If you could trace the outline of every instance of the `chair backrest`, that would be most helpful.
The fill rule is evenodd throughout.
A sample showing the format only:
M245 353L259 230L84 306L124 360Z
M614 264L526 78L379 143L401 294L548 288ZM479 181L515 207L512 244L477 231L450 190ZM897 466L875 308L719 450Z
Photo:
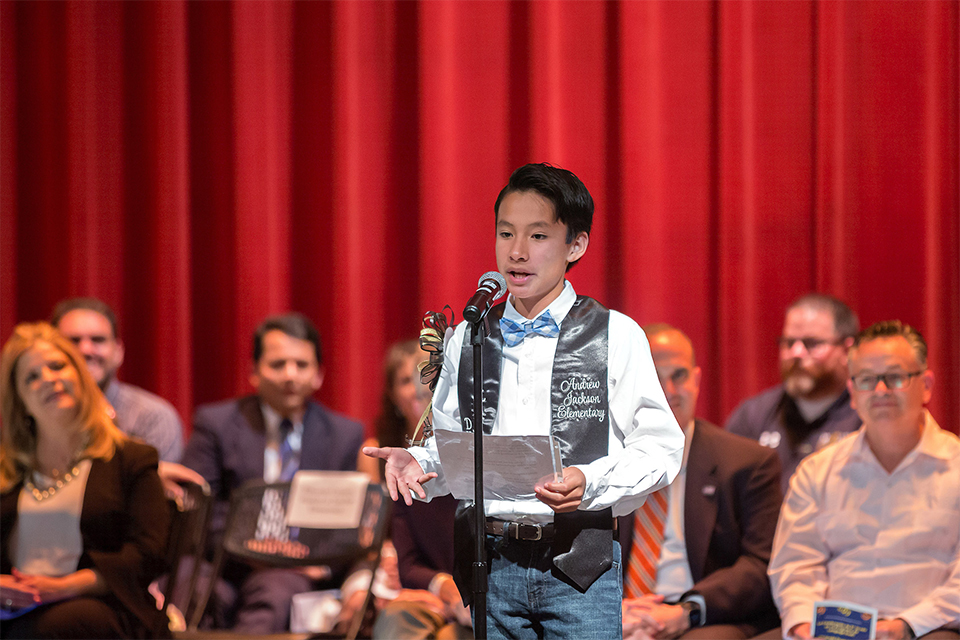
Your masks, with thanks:
M301 566L323 564L349 563L380 547L384 538L391 502L379 485L367 485L359 527L351 529L318 529L289 527L284 520L291 487L289 483L254 483L238 488L231 496L231 506L222 542L224 551L233 556L252 562L277 566Z
M195 592L204 551L212 504L212 498L209 486L205 483L201 485L191 482L182 482L183 495L169 501L172 515L167 555L168 577L163 593L164 598L163 609L166 614L169 604L175 604L185 617L189 616L189 611ZM178 590L181 563L190 568L190 578L184 597L182 588ZM190 558L190 562L184 563L184 558Z
M321 565L346 567L354 562L371 558L374 573L379 562L379 553L386 534L392 502L383 487L377 484L367 484L359 526L351 529L325 529L288 526L285 518L292 483L267 483L254 481L234 490L231 495L229 511L221 545L216 549L213 572L209 585L193 612L190 629L197 628L227 556L238 558L254 564L281 567ZM348 637L355 637L364 611L360 610ZM369 591L363 610L368 606L370 598Z

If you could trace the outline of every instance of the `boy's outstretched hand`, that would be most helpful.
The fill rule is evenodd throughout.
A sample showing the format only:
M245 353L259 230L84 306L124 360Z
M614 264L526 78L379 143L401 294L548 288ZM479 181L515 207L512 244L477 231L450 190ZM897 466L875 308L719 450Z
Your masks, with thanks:
M550 507L556 512L560 513L576 511L582 500L586 481L583 472L575 467L568 467L563 470L563 482L547 482L541 487L535 487L537 498Z
M385 460L385 482L391 497L395 502L400 494L408 506L412 504L411 490L415 492L421 499L425 499L426 495L421 485L433 478L438 477L436 473L424 474L422 468L413 456L407 451L401 448L393 447L363 447L362 452L368 456Z

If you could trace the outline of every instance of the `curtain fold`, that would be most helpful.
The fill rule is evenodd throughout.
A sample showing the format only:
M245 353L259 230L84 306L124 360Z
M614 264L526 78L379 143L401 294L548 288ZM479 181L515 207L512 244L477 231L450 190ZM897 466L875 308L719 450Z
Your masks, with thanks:
M690 334L705 372L699 414L720 423L740 400L778 381L776 343L787 303L814 289L849 301L864 324L896 317L918 327L928 340L937 383L931 410L944 427L957 432L960 416L960 191L958 2L780 2L483 1L169 2L0 2L0 333L5 340L16 321L46 318L57 299L74 295L100 296L117 310L128 353L120 376L170 398L188 422L194 405L248 392L252 330L268 314L298 309L317 322L324 339L326 376L320 399L371 424L381 389L381 359L391 341L416 336L422 312L451 305L458 317L480 274L495 267L493 202L512 169L528 161L547 161L575 171L589 187L598 207L587 256L568 274L575 287L641 322L668 321Z

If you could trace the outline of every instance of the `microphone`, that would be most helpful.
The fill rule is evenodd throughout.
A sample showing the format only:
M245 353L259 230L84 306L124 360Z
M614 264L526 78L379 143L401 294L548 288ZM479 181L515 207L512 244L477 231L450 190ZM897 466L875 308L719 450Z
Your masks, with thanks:
M489 310L493 301L502 296L506 291L506 281L498 271L489 271L480 277L477 290L469 300L463 312L464 319L472 323L478 323L486 314Z

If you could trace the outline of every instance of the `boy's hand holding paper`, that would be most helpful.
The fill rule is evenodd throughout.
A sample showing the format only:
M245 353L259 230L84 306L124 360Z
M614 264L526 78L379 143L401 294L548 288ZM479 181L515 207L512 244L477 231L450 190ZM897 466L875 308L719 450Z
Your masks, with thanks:
M583 472L576 467L569 467L563 470L563 482L549 482L534 488L538 499L555 511L561 513L575 511L579 506L582 500L586 481Z

